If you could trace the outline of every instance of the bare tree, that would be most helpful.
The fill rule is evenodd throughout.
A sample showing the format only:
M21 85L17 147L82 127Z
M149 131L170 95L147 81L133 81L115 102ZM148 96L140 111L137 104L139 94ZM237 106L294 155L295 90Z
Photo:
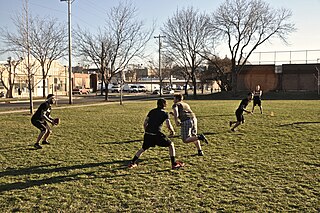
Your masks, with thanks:
M46 97L46 92L45 88L47 75L51 67L53 61L58 60L66 55L67 51L67 35L66 28L63 24L58 23L56 19L45 19L37 17L32 20L32 24L30 28L30 52L33 57L39 62L41 66L43 86L43 97Z
M192 82L194 90L193 93L196 97L196 91L197 87L196 82L196 73L197 69L201 64L203 62L203 58L198 54L203 48L207 46L211 46L212 41L210 27L209 29L210 19L208 15L204 13L201 14L199 11L195 9L191 7L190 8L179 10L177 10L173 17L169 18L162 28L162 34L166 36L164 39L165 47L168 54L175 58L178 63L184 65L186 73L190 78Z
M153 29L149 30L144 30L144 23L136 18L137 14L137 10L131 3L125 2L120 2L118 6L112 8L108 14L108 18L107 25L105 28L112 40L112 46L110 50L110 59L108 69L110 73L109 77L119 73L122 80L119 82L122 86L124 82L124 72L126 68L132 59L144 56L143 55L144 49L148 41L150 40L153 33ZM122 88L120 91L120 104L122 104Z
M170 80L170 87L172 86L171 77L173 70L173 65L175 65L174 58L173 58L169 55L165 54L167 53L165 51L163 55L162 54L161 65L161 75L159 68L155 68L159 65L159 61L158 59L156 60L152 58L150 58L149 63L149 68L150 70L154 70L155 72L152 73L152 77L156 77L158 78L160 83L166 78ZM161 80L159 79L162 78Z
M106 100L108 100L108 89L109 79L113 76L108 76L107 68L110 62L112 39L108 36L106 32L99 30L97 34L95 35L89 32L78 27L78 29L74 32L75 50L79 57L84 57L86 61L94 64L98 68L101 75L102 76L101 95L103 95L103 89L105 84Z
M294 24L289 22L293 12L285 8L277 9L271 8L269 4L261 0L227 0L213 13L212 23L212 27L216 35L222 40L226 40L231 55L232 71L232 89L236 94L237 88L237 75L241 70L254 50L259 46L274 37L278 38L285 43L289 34L295 31Z
M231 61L230 59L226 57L222 59L217 56L215 56L207 58L207 61L209 78L216 81L216 82L219 86L222 92L223 91L227 91L231 90Z
M36 84L34 84L34 76L37 70L35 68L35 61L31 61L31 56L30 27L32 24L32 20L29 14L28 5L28 0L25 0L23 7L23 12L14 19L14 24L17 29L17 34L11 33L7 30L2 29L1 37L3 41L7 44L7 48L3 52L9 52L14 53L20 58L25 58L23 62L25 74L26 74L27 78L30 106L30 114L33 114L33 90Z
M87 32L81 30L75 31L77 48L77 53L83 55L98 67L103 77L103 81L106 85L106 93L105 100L108 100L108 92L107 87L113 77L119 75L121 80L118 83L123 85L124 81L124 73L131 60L138 57L142 57L145 45L150 40L153 30L146 31L143 29L144 25L142 21L137 20L137 10L132 4L125 2L120 2L119 5L111 8L108 14L107 23L105 27L95 36ZM122 91L121 89L120 104L122 104Z
M16 74L16 69L19 64L20 64L22 59L14 60L13 61L11 57L8 57L7 64L5 64L5 68L4 66L0 71L0 80L2 84L6 90L6 97L9 98L13 98L13 91L15 82ZM7 76L7 79L5 80L4 76Z
M58 23L56 19L42 18L29 16L28 19L28 43L24 42L25 37L25 33L26 21L24 14L17 14L13 20L13 22L17 30L17 34L7 30L6 30L2 37L7 45L9 51L15 51L20 50L25 52L29 49L31 56L35 58L39 62L41 66L43 87L43 97L47 96L46 95L46 79L52 63L55 60L57 60L65 56L67 48L66 35L67 35L65 26Z

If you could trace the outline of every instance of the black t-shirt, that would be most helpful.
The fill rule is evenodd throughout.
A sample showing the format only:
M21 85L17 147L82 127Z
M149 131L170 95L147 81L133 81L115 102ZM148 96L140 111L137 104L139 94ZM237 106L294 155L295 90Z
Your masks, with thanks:
M244 109L246 108L249 103L249 100L246 98L242 100L237 110L237 112L242 113L243 113Z
M32 120L39 120L41 121L48 120L51 118L50 115L51 111L51 107L49 103L47 101L43 103L38 107L38 109L37 110L32 117ZM48 117L49 119L47 119Z
M149 118L148 120L148 124L145 131L149 133L157 133L161 131L161 128L164 121L169 118L169 117L168 113L163 110L164 109L159 108L155 108L150 111L147 116Z

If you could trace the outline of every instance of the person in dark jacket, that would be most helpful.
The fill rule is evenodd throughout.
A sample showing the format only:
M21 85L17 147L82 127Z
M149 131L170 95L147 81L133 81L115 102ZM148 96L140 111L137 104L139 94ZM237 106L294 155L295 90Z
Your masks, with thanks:
M144 128L145 132L144 135L144 139L142 147L135 155L130 163L129 162L128 168L133 168L137 166L137 162L139 157L148 149L152 147L158 146L163 147L169 147L169 153L171 161L172 169L177 169L184 166L184 163L175 160L175 150L174 143L163 133L161 131L162 124L165 122L166 126L170 132L172 137L174 134L174 130L171 123L169 118L169 114L164 110L167 105L167 103L165 99L162 98L157 100L157 108L151 110L145 119L144 124Z
M231 131L236 131L235 128L239 126L241 124L245 122L244 115L243 117L243 112L248 112L246 113L252 114L252 112L247 110L246 108L251 101L253 97L253 95L250 91L250 93L248 93L246 98L242 100L240 104L235 113L237 120L238 121L230 121L229 124L231 128ZM232 128L232 126L234 123L235 125Z
M49 123L53 125L57 125L56 124L54 120L51 116L51 109L52 103L53 105L55 101L55 97L53 94L49 94L46 99L46 101L39 106L37 110L33 115L31 119L31 123L37 128L41 131L40 132L38 136L34 145L35 149L40 149L43 147L39 144L42 139L42 144L50 144L47 140L52 132L51 127L47 124Z

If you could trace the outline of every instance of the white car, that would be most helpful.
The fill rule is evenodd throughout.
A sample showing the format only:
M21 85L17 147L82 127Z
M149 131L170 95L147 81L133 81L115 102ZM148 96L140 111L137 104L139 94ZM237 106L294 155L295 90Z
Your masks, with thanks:
M116 93L120 92L120 88L121 89L119 85L113 85L110 90L112 93L118 92Z
M163 94L174 94L174 90L170 89L171 90L163 90Z

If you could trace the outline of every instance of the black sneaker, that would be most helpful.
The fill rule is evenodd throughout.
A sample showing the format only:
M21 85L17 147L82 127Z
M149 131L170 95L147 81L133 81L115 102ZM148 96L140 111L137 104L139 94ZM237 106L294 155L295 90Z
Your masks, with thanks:
M51 144L47 141L42 141L42 144L46 145Z
M205 142L207 144L208 144L208 140L206 138L203 134L199 134L201 135L198 135L198 139Z
M34 144L34 147L37 149L42 149L42 147L39 143L35 143L37 144Z
M198 150L198 156L204 156L204 154L202 150Z

